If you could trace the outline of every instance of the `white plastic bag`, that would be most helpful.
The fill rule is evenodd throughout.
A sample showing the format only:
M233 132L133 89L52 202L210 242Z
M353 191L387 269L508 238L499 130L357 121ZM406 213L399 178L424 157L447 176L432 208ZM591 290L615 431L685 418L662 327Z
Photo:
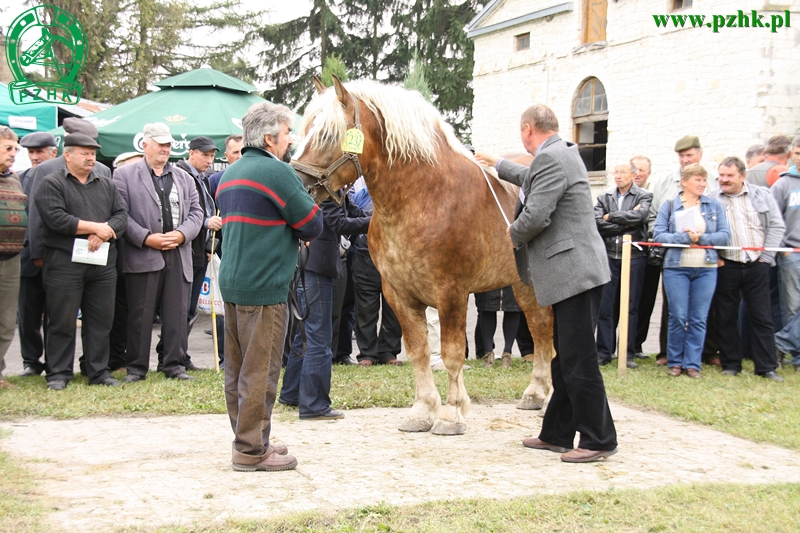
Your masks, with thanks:
M220 262L220 258L214 253L208 264L204 281L199 296L197 308L198 312L206 314L212 314L212 300L213 298L214 312L217 316L224 316L224 304L220 292L217 278Z

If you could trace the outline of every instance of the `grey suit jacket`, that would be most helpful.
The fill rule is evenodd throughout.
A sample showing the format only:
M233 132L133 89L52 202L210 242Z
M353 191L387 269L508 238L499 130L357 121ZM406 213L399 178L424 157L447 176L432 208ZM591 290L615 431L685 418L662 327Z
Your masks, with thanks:
M564 142L557 134L546 140L529 168L503 159L498 166L498 174L500 178L520 186L526 201L517 200L515 221L511 226L511 238L514 243L517 268L523 282L534 287L539 305L548 306L608 282L610 274L604 246L595 224L592 197L587 173L575 144Z
M124 237L127 242L122 261L123 273L140 273L158 271L166 266L161 252L143 244L149 234L162 232L161 218L162 214L157 194L146 161L143 159L137 163L124 166L116 170L113 178L128 209L128 226ZM184 243L178 247L185 279L190 283L193 278L193 273L191 243L202 227L204 215L199 203L197 191L192 177L174 165L168 164L172 174L174 186L179 191L180 221L175 229L181 232L185 237Z

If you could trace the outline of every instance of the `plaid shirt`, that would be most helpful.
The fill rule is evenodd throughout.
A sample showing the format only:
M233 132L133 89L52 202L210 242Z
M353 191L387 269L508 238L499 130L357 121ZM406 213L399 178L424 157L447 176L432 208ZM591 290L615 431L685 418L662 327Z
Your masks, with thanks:
M735 195L724 194L720 195L731 232L730 246L737 247L763 247L765 240L765 233L760 220L759 215L750 198L749 184L745 182L739 194ZM725 259L744 263L757 261L762 252L758 251L730 250L721 250L720 255Z

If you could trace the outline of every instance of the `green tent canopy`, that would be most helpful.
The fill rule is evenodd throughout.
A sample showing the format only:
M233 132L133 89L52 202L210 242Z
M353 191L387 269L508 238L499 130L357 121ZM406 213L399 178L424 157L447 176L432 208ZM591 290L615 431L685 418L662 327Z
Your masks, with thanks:
M101 146L97 159L111 160L121 153L135 151L142 152L142 129L145 124L159 122L167 124L174 139L171 155L173 159L186 158L188 154L190 140L201 135L211 137L220 150L217 157L222 158L225 138L230 134L242 134L241 119L251 105L266 101L256 94L256 87L210 68L202 68L162 80L156 84L161 90L149 93L85 118L96 126L99 133L98 141ZM59 141L59 149L64 135L63 127L52 131Z
M20 137L36 131L49 131L57 126L58 109L56 105L47 103L17 104L12 101L9 95L9 90L7 85L0 83L0 125L8 126Z

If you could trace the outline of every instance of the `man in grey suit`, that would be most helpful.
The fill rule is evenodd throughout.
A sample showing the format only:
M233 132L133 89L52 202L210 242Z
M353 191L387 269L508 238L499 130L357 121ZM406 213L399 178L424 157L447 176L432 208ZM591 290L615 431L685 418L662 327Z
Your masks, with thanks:
M128 304L127 375L123 381L129 383L144 380L149 367L152 325L157 303L161 301L162 337L164 344L164 357L163 370L167 377L182 380L194 380L185 370L184 359L187 349L187 315L190 286L193 277L191 243L200 231L204 218L192 176L168 162L173 140L167 125L160 123L145 125L143 132L144 160L118 169L113 178L128 209L128 226L125 235L126 244L123 260Z
M520 200L517 204L515 220L507 230L510 245L514 247L518 271L523 282L534 287L539 304L554 307L553 339L556 355L551 364L553 393L545 414L539 438L524 439L523 444L527 447L558 452L565 463L590 462L615 454L617 450L616 433L599 368L594 337L604 285L611 279L602 238L596 229L591 193L586 170L575 144L563 141L558 135L558 121L553 111L545 105L533 105L524 112L521 119L521 139L526 150L535 157L530 168L483 153L476 153L477 160L496 167L500 178L520 186ZM575 431L580 433L579 447L573 449Z

